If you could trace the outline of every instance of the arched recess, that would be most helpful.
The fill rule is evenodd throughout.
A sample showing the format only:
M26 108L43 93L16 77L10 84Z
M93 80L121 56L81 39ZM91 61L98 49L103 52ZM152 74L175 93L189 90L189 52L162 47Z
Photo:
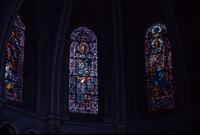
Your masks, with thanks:
M188 89L187 83L185 80L187 77L187 72L185 69L185 65L182 70L180 66L185 64L181 47L180 38L180 34L176 27L175 29L176 23L175 25L176 20L170 20L170 16L174 14L170 11L166 11L165 6L169 4L162 4L165 2L158 0L153 1L141 1L138 5L137 9L135 11L134 20L133 31L135 31L134 38L135 41L133 46L129 47L136 50L134 55L135 63L131 65L136 69L136 87L138 98L136 102L140 106L138 107L139 113L139 119L153 119L159 117L166 117L174 115L178 112L183 111L186 106L188 106L188 97L184 95L187 93ZM149 27L158 22L166 25L168 31L167 36L168 40L170 41L172 46L171 51L172 61L172 65L174 88L174 105L175 105L174 109L169 109L161 111L155 112L148 112L148 96L146 86L146 79L145 77L146 73L144 49L145 35ZM182 84L184 84L184 88Z
M30 129L26 131L25 134L41 134L35 129Z
M23 2L23 0L17 0L13 2L9 1L7 1L3 3L1 3L2 5L0 6L9 7L11 8L5 8L7 9L1 8L4 11L0 12L4 14L1 14L2 19L1 23L1 27L0 44L0 63L0 78L1 76L0 83L0 97L3 101L4 96L4 92L3 94L5 87L4 83L5 73L5 59L6 55L5 55L7 51L7 44L9 37L11 33L12 27L14 24L13 22L15 21L17 14Z
M3 134L19 134L19 130L17 128L12 122L8 121L5 121L1 123L0 128L0 133Z
M13 4L16 4L14 10L12 10L12 16L9 16L10 20L9 20L7 28L5 28L6 32L4 39L2 39L1 50L2 53L0 53L1 57L1 73L0 71L1 77L0 89L1 91L1 99L11 105L16 105L19 107L23 107L27 109L33 107L35 102L35 92L34 85L35 78L34 80L35 74L35 67L34 69L35 63L35 57L31 57L35 54L35 49L33 45L33 40L35 36L33 31L35 22L33 17L35 12L35 5L34 0L28 1L30 2L24 1L19 1L17 0L18 3L13 2ZM21 24L22 22L27 26L25 31L24 29L24 37L26 37L24 44L23 50L27 50L25 51L24 52L24 57L25 55L23 62L20 61L21 65L16 65L19 66L21 70L19 73L22 77L22 73L24 79L20 81L23 82L23 88L19 91L23 91L24 92L18 95L22 95L22 100L20 100L24 102L16 102L12 100L6 100L5 95L4 97L5 87L5 79L6 81L5 74L7 69L5 68L8 55L7 54L7 44L10 39L11 32L15 26L15 22L17 15L18 15L21 20ZM22 53L22 47L17 47L20 48ZM22 65L22 64L23 63L24 63L24 69ZM9 5L7 2L7 7L9 7ZM19 78L20 75L17 77ZM16 53L20 53L18 52L16 52ZM19 49L18 50L14 50L18 51Z
M61 92L63 94L61 98L62 114L63 112L67 118L68 116L68 119L79 120L84 120L88 121L95 120L99 120L102 118L103 108L103 98L98 98L99 100L98 113L97 115L84 113L71 113L70 114L68 101L69 101L68 95L69 89L69 69L70 49L71 41L70 37L72 33L75 29L83 26L92 31L96 36L98 40L97 43L99 45L97 51L98 49L98 58L102 60L101 54L102 56L101 49L101 38L102 40L101 34L102 30L101 28L101 24L102 20L100 19L100 15L98 7L94 4L96 3L91 1L92 0L89 0L85 1L74 1L73 3L69 21L68 29L66 30L65 39L65 46L64 53L63 57L64 61L62 69L63 75L62 75L64 79L63 80L62 85L61 85L63 88ZM98 96L101 97L103 92L102 89L103 85L98 85ZM98 71L102 70L103 64L104 63L100 60L99 60L97 66L98 64ZM103 80L102 79L98 79L98 84L103 84ZM97 76L101 78L104 75L100 72Z

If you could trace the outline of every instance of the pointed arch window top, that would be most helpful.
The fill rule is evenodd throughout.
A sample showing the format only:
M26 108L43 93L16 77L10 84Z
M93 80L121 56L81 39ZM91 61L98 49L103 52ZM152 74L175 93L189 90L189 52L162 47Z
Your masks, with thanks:
M19 16L18 14L17 16L14 23L15 26L22 29L23 30L25 30L25 26L22 21L20 17Z
M98 59L97 54L97 38L95 34L92 31L85 27L79 27L72 32L71 37L72 42L70 48L70 57L73 58L77 58L94 59Z
M146 35L148 39L148 35L149 36L156 34L160 34L163 35L164 33L164 36L167 32L166 26L165 25L160 23L155 23L157 24L154 24L147 30Z
M85 27L79 27L73 31L71 35L71 39L75 41L80 41L93 42L97 42L97 37L96 36L92 31Z
M159 23L152 25L147 31L145 37L145 53L146 55L150 54L154 54L164 51L164 49L163 51L165 45L169 46L169 42L167 40L167 30L165 25ZM160 46L157 46L158 45Z

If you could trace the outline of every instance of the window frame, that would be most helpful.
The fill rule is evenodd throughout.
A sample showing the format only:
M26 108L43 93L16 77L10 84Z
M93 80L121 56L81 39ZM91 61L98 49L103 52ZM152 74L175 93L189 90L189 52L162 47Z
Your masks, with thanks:
M64 61L62 69L63 75L62 74L63 82L63 91L60 92L63 93L64 93L62 99L61 97L61 102L63 107L62 111L66 118L71 120L74 121L80 121L80 120L84 122L102 122L103 118L104 104L103 106L104 97L103 88L103 84L102 86L103 80L100 78L103 78L103 74L100 72L98 72L103 70L103 69L102 52L101 42L100 37L101 37L98 33L100 32L96 31L95 27L87 26L89 25L85 25L83 26L87 28L90 30L96 35L97 39L97 55L98 61L97 59L98 79L98 114L77 113L69 112L69 105L68 101L69 101L68 95L69 91L69 65L70 51L71 41L70 37L72 32L77 28L79 28L76 26L72 27L67 31L67 35L65 38L64 54L63 59Z

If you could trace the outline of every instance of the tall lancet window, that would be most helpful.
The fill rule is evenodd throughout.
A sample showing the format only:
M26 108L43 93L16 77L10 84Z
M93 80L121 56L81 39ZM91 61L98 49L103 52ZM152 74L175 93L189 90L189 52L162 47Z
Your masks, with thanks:
M69 98L69 112L79 113L83 113L98 114L98 68L97 63L98 59L97 52L97 38L93 32L87 28L85 27L79 27L72 32L71 37L70 55L69 62L69 94L68 92Z
M24 58L24 46L25 36L24 31L25 33L25 27L20 17L19 18L18 14L13 25L11 31L7 44L7 52L5 70L5 89L4 94L6 99L9 99L18 102L22 102L23 88L23 76Z
M151 26L146 33L145 40L145 57L146 77L146 84L148 99L148 105L149 111L152 111L165 110L170 108L174 108L174 90L172 81L173 79L172 70L171 45L167 38L167 30L165 25L161 24L158 23Z

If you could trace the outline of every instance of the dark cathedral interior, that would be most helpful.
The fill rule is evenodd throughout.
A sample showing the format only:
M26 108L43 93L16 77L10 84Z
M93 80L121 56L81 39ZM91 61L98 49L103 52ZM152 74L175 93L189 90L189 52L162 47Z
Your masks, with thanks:
M197 0L0 0L0 123L0 134L123 134L140 134L159 133L163 134L190 133L199 133L199 98L198 94L200 78L199 69L199 23L199 4Z

